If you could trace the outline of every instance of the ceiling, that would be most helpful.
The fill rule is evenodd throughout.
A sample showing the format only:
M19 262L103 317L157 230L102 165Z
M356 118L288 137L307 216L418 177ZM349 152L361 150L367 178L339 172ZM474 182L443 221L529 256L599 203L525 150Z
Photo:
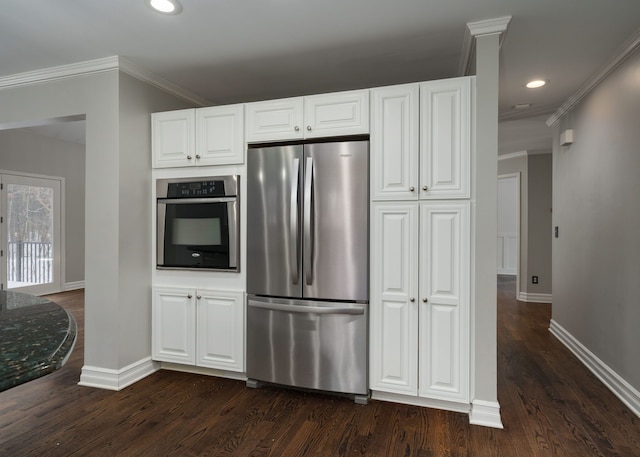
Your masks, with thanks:
M626 41L639 30L640 4L638 0L328 0L181 0L183 12L176 16L164 16L154 12L141 0L65 0L3 0L0 16L0 77L118 55L214 105L251 101L459 76L466 23L513 16L501 51L500 88L500 153L551 147L550 133L543 121L621 50ZM544 89L528 90L523 85L534 77L549 80ZM513 110L514 104L531 103L530 109Z

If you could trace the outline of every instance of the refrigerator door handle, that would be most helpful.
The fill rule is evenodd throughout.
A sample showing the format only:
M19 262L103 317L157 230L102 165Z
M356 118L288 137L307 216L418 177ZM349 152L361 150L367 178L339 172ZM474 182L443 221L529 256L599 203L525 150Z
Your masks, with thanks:
M298 207L299 175L299 171L300 163L298 158L294 158L292 168L291 188L290 211L290 230L289 263L291 267L291 280L293 284L298 284L299 278L298 243L299 238Z
M307 285L312 285L313 281L313 235L312 231L313 227L313 223L312 219L313 215L313 160L311 157L307 157L306 161L304 199L304 246L303 250L304 256L304 268Z
M365 305L357 305L345 307L343 306L307 306L293 305L252 301L248 301L248 306L250 307L278 311L301 313L322 314L337 314L360 315L364 314L365 310Z

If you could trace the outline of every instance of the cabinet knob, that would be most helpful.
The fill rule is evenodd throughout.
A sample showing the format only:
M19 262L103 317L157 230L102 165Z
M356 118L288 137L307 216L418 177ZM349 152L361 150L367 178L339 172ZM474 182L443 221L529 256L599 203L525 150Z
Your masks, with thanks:
M187 159L190 160L192 159L192 156L191 155L187 155Z
M189 294L187 295L188 299L191 299L193 297L191 296L193 295Z
M307 126L306 130L307 128L307 131L311 131L312 129L312 127L311 126Z
M412 192L416 191L415 190L415 187L412 186L408 189Z
M196 159L200 159L202 157L198 154L196 154Z
M428 185L427 187L426 185L422 187L423 192L424 191L428 191Z
M294 129L297 133L300 129L299 126L295 126Z
M196 298L199 300L202 298L201 295L197 295Z
M411 297L410 300L411 302L415 302L415 298L413 297Z
M425 303L429 302L428 301L428 300L425 296L425 299L424 297L422 301Z

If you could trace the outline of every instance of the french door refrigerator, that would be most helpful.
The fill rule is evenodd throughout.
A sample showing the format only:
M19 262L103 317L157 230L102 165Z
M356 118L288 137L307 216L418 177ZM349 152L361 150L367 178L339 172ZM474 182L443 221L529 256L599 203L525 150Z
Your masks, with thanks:
M261 381L298 387L353 394L358 402L365 402L368 394L367 365L368 274L369 188L368 140L341 141L250 147L247 156L247 367L249 386Z

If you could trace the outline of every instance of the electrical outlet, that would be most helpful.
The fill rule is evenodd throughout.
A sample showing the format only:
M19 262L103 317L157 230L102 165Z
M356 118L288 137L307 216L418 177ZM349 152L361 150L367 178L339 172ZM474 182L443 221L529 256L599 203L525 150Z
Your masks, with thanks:
M538 276L532 276L532 284L538 284L539 280L538 281Z

